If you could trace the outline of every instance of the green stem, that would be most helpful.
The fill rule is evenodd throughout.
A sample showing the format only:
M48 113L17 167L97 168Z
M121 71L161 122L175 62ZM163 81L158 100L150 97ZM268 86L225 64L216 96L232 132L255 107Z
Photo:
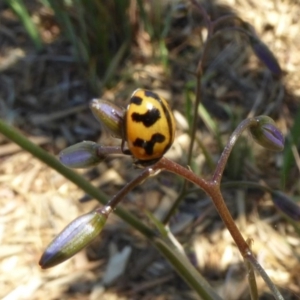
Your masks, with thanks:
M202 63L204 56L203 54L197 66L196 72L196 76L197 80L196 85L196 97L194 107L194 112L192 125L190 135L191 140L189 145L187 157L187 165L189 166L191 165L192 155L197 127L198 115L198 108L200 104L201 98L201 81L203 68ZM195 0L191 0L191 2L199 11L203 17L205 21L208 31L208 33L204 47L204 54L207 48L208 42L211 38L213 31L212 23L205 9ZM186 193L187 187L187 182L184 178L179 195L164 219L164 224L167 224L171 218L178 208L183 198Z
M37 50L41 50L43 47L42 40L39 33L38 29L34 23L29 13L23 0L6 0L7 3L19 18L33 42L34 43Z
M188 153L187 158L187 165L190 165L191 163L192 155L195 139L196 132L197 128L198 114L198 109L194 109L193 121L190 135L191 141L189 145ZM196 98L195 102L194 107L198 108L199 105L201 100L201 78L199 75L197 78L196 94Z
M0 132L8 138L14 142L40 160L72 182L92 197L96 199L103 204L107 204L108 198L105 194L98 189L92 185L80 175L70 169L63 166L54 156L49 154L41 148L30 141L15 129L4 122L5 121L0 120ZM135 227L147 237L150 238L154 235L153 231L145 225L134 216L125 210L121 208L117 208L115 211L116 214L131 225Z
M210 287L206 281L201 275L193 266L187 258L183 255L171 244L170 245L165 241L161 239L155 239L153 241L157 249L159 249L160 253L163 254L181 276L186 280L188 279L191 285L197 293L199 295L201 295L202 299L208 299L221 300L220 296L218 296L214 290Z
M167 224L171 218L178 208L186 192L187 186L187 182L184 178L179 195L164 219L163 224ZM196 108L194 111L192 127L190 135L191 142L190 142L188 151L187 160L187 165L190 165L191 163L193 147L194 147L195 138L197 126L198 115L198 111ZM201 76L198 76L197 78L196 99L195 103L195 107L198 107L200 102L201 96Z
M174 246L169 245L162 240L162 238L158 237L155 232L130 213L121 208L117 208L113 211L122 219L150 240L157 249L164 255L174 268L178 271L180 276L185 280L190 287L197 292L202 299L211 300L220 300L220 297L212 290L207 288L208 284L207 283L188 261L184 261L183 255L177 254L174 253ZM88 194L105 205L107 204L108 197L103 193L93 186L81 176L73 171L65 167L53 156L44 151L43 149L29 141L29 140L16 130L0 119L0 132L8 138L52 168L71 181ZM158 164L157 169L161 167Z
M200 104L201 98L201 89L202 85L201 81L203 68L202 67L202 62L204 57L203 54L197 66L196 73L197 82L196 85L196 97L194 107L194 112L192 125L190 135L191 140L189 145L187 157L187 165L189 166L191 165L192 155L197 127L198 115L198 108ZM196 7L203 17L205 21L208 30L208 34L206 40L203 51L205 52L207 48L208 42L211 38L213 32L213 28L212 23L209 16L206 11L201 4L200 4L195 0L191 0L191 3ZM178 208L183 198L186 193L187 187L187 182L184 178L179 195L164 219L164 224L167 224L171 218Z
M182 184L181 189L178 196L177 197L175 201L169 210L164 218L162 223L164 224L168 224L170 220L177 210L181 202L184 198L186 194L186 189L188 180L184 179Z

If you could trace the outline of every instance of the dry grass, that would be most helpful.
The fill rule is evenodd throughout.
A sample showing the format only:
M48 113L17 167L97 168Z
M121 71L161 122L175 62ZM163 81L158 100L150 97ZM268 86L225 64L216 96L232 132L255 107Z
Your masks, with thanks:
M78 188L44 165L0 136L0 298L5 300L24 299L125 299L196 299L194 295L169 266L148 243L116 217L111 217L100 239L90 247L62 265L46 271L40 269L38 262L45 247L62 228L79 215L94 208L97 204L92 201L82 204L77 199L86 198ZM22 28L9 11L1 5L0 16L3 20L0 27L0 116L17 127L49 151L56 154L67 145L83 140L96 139L100 128L87 107L88 102L93 95L88 88L87 80L71 57L70 50L63 39L58 36L58 28L46 11L36 12L36 16L47 22L41 22L43 37L49 44L42 54L35 53ZM245 116L250 113L254 115L269 110L276 118L281 129L286 133L291 126L295 110L299 106L300 94L299 82L300 78L300 7L297 0L224 0L208 5L211 16L218 16L231 7L244 19L253 25L262 39L275 53L285 73L281 82L264 81L268 73L264 68L243 44L229 45L218 57L223 63L214 62L217 75L212 78L206 93L207 103L218 102ZM278 214L272 205L268 195L253 191L232 190L223 192L244 236L254 239L253 249L262 265L276 284L281 287L285 299L300 299L300 239L293 227ZM198 194L191 194L182 207L172 226L177 238L185 247L201 271L217 289L224 299L249 299L247 292L247 280L240 255L231 238L218 217L209 200ZM129 94L137 85L151 87L166 97L174 100L171 104L177 111L178 131L175 145L168 155L179 161L186 150L188 138L184 131L186 124L182 117L182 89L188 76L182 75L182 70L175 72L183 64L194 67L197 55L183 52L179 49L198 42L198 34L204 34L204 30L194 29L192 38L188 39L170 52L174 74L169 78L161 65L153 62L149 56L152 50L146 34L141 34L138 40L139 50L134 49L131 59L125 62L132 79L122 81L110 90L104 92L102 97L125 105ZM128 196L124 203L127 208L146 219L144 211L149 210L158 217L165 212L177 195L177 179L167 174L150 180ZM130 159L108 159L96 169L82 173L108 194L112 194L139 171L132 168ZM281 166L281 156L263 152L257 148L255 155L260 155L255 164L249 162L243 172L243 178L259 181L263 179L274 187L279 187L279 170ZM108 279L108 267L117 258L127 266L118 280ZM293 171L294 179L288 184L290 193L299 194L299 173L295 167ZM214 139L205 129L201 128L201 137L206 147L215 147ZM263 281L259 277L258 284L262 299L271 299ZM203 154L196 148L196 161L200 166L204 164ZM100 141L107 143L117 143L102 133ZM222 116L213 105L209 110L222 120ZM225 71L233 54L235 58L234 63ZM227 126L226 120L220 126ZM278 105L273 107L274 100Z

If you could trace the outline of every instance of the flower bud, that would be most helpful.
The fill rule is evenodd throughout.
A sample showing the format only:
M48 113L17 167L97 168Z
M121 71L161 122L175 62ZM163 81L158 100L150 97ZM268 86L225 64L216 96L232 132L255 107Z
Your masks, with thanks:
M68 167L73 168L87 168L95 165L99 163L104 160L106 156L99 154L98 149L100 147L97 143L90 141L85 141L78 143L67 148L60 152L59 159L61 163Z
M282 134L278 128L276 127L275 123L270 117L266 116L260 116L256 118L258 124L250 127L249 130L254 140L260 145L265 148L269 150L276 151L282 151L284 147L284 138Z
M122 138L123 122L123 120L125 109L120 107L109 101L102 100L98 99L93 99L90 103L90 107L93 113L97 120L101 122L114 137L118 138Z
M266 44L264 44L261 40L256 37L252 35L249 35L249 38L250 44L255 54L267 67L273 74L277 76L281 76L282 72L282 71L278 62L274 55L271 51Z
M102 230L104 226L108 216L111 211L111 207L107 206L100 210L94 211L79 217L72 222L52 241L43 254L39 262L40 266L44 269L52 267L65 261L73 256L85 247L97 237Z
M296 204L293 200L283 193L279 191L275 191L271 193L272 199L272 200L275 206L281 211L289 217L294 220L298 222L300 221L300 206Z

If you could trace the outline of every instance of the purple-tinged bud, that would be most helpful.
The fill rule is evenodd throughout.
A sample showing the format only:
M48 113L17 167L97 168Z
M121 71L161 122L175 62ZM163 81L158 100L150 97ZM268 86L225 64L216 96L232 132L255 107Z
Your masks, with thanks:
M266 116L258 116L260 117L256 117L257 124L253 126L250 127L249 130L254 140L260 145L265 148L269 150L276 151L282 151L284 147L284 139L283 135L280 130L276 127L275 123L270 117Z
M282 72L281 68L276 58L267 45L262 42L261 40L256 37L252 35L248 35L250 44L255 54L267 67L273 74L279 77L281 76Z
M98 99L93 99L90 103L90 107L96 119L104 125L111 134L113 136L117 138L122 138L122 133L123 127L124 121L123 123L125 109L116 105L112 102Z
M73 256L85 247L97 237L102 230L109 214L112 210L110 206L105 207L100 209L81 216L76 219L67 226L50 244L44 252L39 262L40 266L44 269L52 267L61 263Z
M300 220L300 206L296 204L293 200L283 193L279 191L275 191L271 193L272 199L272 200L275 206L282 212L295 221L299 222Z
M90 141L84 141L79 143L78 143L67 148L60 152L59 157L60 162L64 165L70 168L86 168L97 165L107 157L103 154L99 154L98 148L101 147L97 143Z

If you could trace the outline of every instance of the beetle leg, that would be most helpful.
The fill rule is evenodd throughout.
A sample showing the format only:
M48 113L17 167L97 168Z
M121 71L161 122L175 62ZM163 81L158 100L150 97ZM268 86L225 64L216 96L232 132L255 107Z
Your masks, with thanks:
M123 139L121 145L121 149L123 153L123 154L128 155L132 155L131 151L129 149L125 149L124 145L125 147L125 142Z

